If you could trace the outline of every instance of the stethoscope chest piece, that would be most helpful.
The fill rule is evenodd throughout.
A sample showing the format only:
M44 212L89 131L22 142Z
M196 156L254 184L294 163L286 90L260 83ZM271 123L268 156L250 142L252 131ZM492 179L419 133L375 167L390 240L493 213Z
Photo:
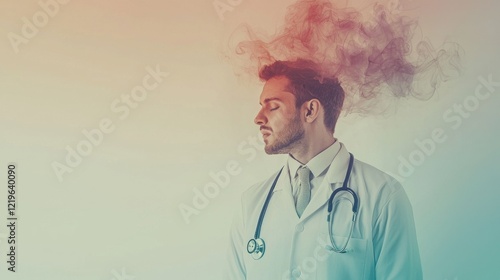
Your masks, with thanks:
M351 237L359 206L359 200L357 194L352 189L348 187L348 183L353 165L354 157L349 152L350 156L349 163L343 184L341 188L335 190L331 195L328 201L328 214L327 219L329 230L330 241L332 246L328 246L327 249L338 253L346 253L347 244L348 244ZM353 196L353 205L352 209L353 215L349 232L349 235L344 245L338 248L333 239L333 201L338 192L346 192ZM265 252L265 242L260 236L261 229L266 211L278 179L283 169L283 167L278 173L272 184L265 201L258 220L254 237L247 242L247 252L251 255L254 260L258 260L262 258Z
M257 239L250 239L248 243L247 244L247 252L256 260L261 259L264 254L265 250L265 244L264 240L260 238L255 238Z

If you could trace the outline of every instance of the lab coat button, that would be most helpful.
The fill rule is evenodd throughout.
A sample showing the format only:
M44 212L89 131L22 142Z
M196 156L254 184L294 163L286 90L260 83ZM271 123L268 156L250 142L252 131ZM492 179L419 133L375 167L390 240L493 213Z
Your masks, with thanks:
M297 224L296 227L296 231L299 232L303 232L304 230L304 225L302 224Z
M295 278L299 278L301 276L301 272L300 269L296 268L298 269L294 269L292 272L292 276Z

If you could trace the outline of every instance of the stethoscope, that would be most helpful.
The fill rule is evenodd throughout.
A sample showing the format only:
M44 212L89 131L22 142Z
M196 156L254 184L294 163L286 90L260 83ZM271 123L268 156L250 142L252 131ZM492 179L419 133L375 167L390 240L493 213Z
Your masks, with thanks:
M354 159L353 155L350 152L350 158L349 163L345 178L342 187L333 191L328 201L328 213L327 220L329 228L329 235L332 246L326 249L339 253L344 253L352 234L359 206L359 200L357 194L352 189L348 187L348 181L349 181ZM352 221L347 239L344 245L340 247L334 242L332 229L333 227L333 201L336 195L341 192L348 192L353 198L353 203L352 210L353 214ZM264 255L266 246L264 241L260 236L263 220L277 182L283 168L278 173L272 184L260 213L254 237L247 242L247 252L256 260L261 259Z

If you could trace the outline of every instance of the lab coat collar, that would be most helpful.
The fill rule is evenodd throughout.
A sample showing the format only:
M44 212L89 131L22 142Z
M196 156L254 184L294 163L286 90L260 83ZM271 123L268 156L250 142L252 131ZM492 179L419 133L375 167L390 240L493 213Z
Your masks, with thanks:
M332 192L334 188L336 183L341 183L344 181L348 166L349 158L349 153L345 147L341 142L340 149L338 153L333 160L326 174L324 179L319 188L304 211L300 219L301 221L305 220L324 205L325 205Z
M289 171L288 164L285 163L285 165L282 170L275 187L273 191L273 196L278 194L282 202L283 212L285 213L285 217L287 217L295 224L299 219L298 215L297 215L294 201L291 188L290 175ZM274 198L278 200L278 197Z
M338 153L335 157L330 166L328 172L324 178L331 184L338 183L343 183L348 167L349 163L350 155L344 144L340 142L340 149Z
M338 153L334 158L328 169L324 179L317 191L306 208L300 219L301 221L306 219L326 203L334 188L336 183L343 183L347 171L349 159L349 153L342 142L340 145L340 149ZM290 186L290 176L287 164L285 165L275 188L274 192L280 191L284 190L287 195L288 204L287 208L292 207L293 212L296 213Z

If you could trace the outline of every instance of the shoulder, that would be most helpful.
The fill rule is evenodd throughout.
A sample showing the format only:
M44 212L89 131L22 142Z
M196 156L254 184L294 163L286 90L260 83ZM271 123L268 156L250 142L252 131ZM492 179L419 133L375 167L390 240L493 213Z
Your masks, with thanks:
M367 163L357 160L356 159L352 174L352 179L351 184L358 189L358 191L364 198L365 204L373 213L375 217L390 203L395 204L393 203L399 204L400 203L409 204L409 202L402 184L396 179L385 172Z
M385 191L391 193L397 192L403 188L400 182L392 176L381 170L369 164L359 160L355 159L352 174L360 180L364 180L367 186L369 186L372 191L378 191L376 192Z

